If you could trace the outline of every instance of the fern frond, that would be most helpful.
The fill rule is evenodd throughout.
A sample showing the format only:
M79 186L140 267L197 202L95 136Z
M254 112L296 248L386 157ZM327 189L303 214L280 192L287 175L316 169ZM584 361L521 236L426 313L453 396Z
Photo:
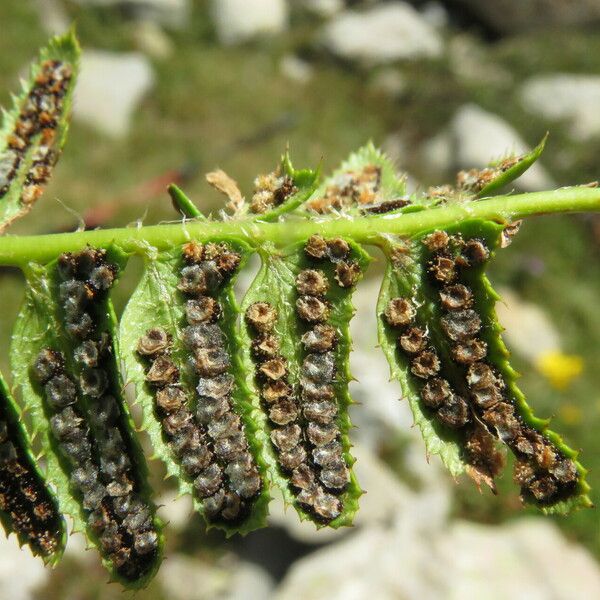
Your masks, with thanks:
M10 111L4 112L0 132L0 234L13 222L29 212L42 193L61 152L66 139L79 61L80 48L73 30L64 35L53 38L46 47L41 50L38 61L31 66L30 75L21 92L14 100L14 104Z
M178 478L181 493L193 494L195 506L209 525L223 529L228 534L248 532L265 525L269 496L264 480L264 468L254 435L255 425L248 412L243 372L239 367L239 349L235 331L238 311L233 292L234 276L248 256L248 245L229 240L226 244L192 242L162 254L147 248L145 273L140 284L127 305L121 324L121 331L129 377L136 385L144 417L144 427L152 438L155 454L165 462L168 473ZM161 360L163 371L171 363L178 374L165 382L156 380ZM168 347L158 349L149 341L154 337L168 339ZM178 431L171 428L171 420L184 420ZM208 345L195 345L203 337L207 338Z
M133 383L144 430L149 434L154 452L206 522L230 535L265 527L272 487L280 488L285 502L318 527L351 526L362 492L352 468L348 388L352 294L371 260L365 246L381 248L387 264L377 305L379 341L424 438L427 455L438 455L453 477L464 472L495 490L495 478L503 468L503 445L515 455L515 478L524 501L550 514L591 506L584 470L576 452L531 411L517 385L493 306L498 298L484 272L498 248L506 246L519 218L550 212L600 211L600 191L584 186L531 194L484 198L517 178L539 158L546 140L530 153L458 175L457 184L408 195L404 178L371 142L350 157L329 177L320 183L320 170L295 170L286 152L274 172L257 177L251 202L246 204L234 180L219 170L207 178L231 199L232 214L208 219L176 185L168 190L184 220L172 224L51 235L0 237L0 264L20 267L26 278L25 299L14 328L10 352L12 372L31 431L20 421L18 406L0 377L0 522L51 565L59 559L65 545L64 513L97 549L111 577L129 588L144 587L160 566L164 539L148 482L148 470L123 391L124 381ZM0 231L32 206L64 142L79 49L73 33L53 40L33 68L30 82L4 120L0 141ZM118 324L109 296L131 254L144 257L144 272ZM262 264L239 306L234 295L235 279L254 253ZM45 470L37 470L29 441L38 435ZM52 100L55 112L41 108Z
M53 565L61 558L66 542L66 529L64 520L61 515L53 492L44 480L42 473L38 470L27 433L21 421L20 412L4 380L0 374L0 520L7 534L15 532L21 545L28 544L34 554L41 556L46 563Z
M42 454L47 462L46 480L56 487L60 510L72 517L75 531L85 531L89 542L98 548L105 565L115 579L128 586L142 586L159 567L161 551L161 526L149 497L146 466L123 395L123 385L119 369L120 357L119 343L115 333L116 318L107 294L125 260L117 250L100 251L89 249L77 255L64 254L47 265L29 265L26 298L16 323L11 346L11 362L36 434L40 435Z

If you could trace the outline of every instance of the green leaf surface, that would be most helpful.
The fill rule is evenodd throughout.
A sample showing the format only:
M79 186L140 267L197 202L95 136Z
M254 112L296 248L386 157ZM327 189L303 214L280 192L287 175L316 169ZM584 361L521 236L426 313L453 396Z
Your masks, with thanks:
M389 262L378 303L379 339L391 367L393 377L401 382L404 394L409 401L417 424L420 428L429 454L437 454L454 477L463 472L468 463L465 453L465 439L462 430L453 431L439 424L434 413L423 405L418 392L422 383L410 373L410 360L397 346L398 330L389 326L383 314L388 302L395 297L410 298L417 308L417 324L426 330L441 362L441 376L465 397L469 396L466 383L466 368L455 362L451 353L451 343L440 326L443 312L439 302L438 290L433 286L427 272L430 255L421 241L433 231L429 230L416 235L409 241L386 241L385 250ZM574 460L578 474L576 489L565 499L560 497L550 503L539 503L531 498L524 498L545 512L565 514L572 509L592 506L588 495L589 487L585 481L586 470L577 460L577 453L566 445L559 435L548 428L548 421L536 417L516 384L517 375L508 362L509 354L501 337L502 329L495 314L495 303L498 298L485 274L486 260L483 264L461 271L461 282L472 291L474 300L473 308L483 323L478 337L487 344L487 356L485 360L501 377L506 387L505 396L508 402L516 407L516 412L525 424L542 434L562 456ZM456 235L465 240L474 239L483 241L491 252L490 259L500 242L503 225L482 221L465 221L445 231L451 235Z
M398 352L397 345L398 333L391 328L383 317L385 309L392 298L416 296L422 303L422 311L428 308L424 301L422 290L422 283L425 276L423 265L414 258L415 241L387 240L383 247L384 252L388 261L377 303L378 329L379 343L389 363L391 376L400 383L403 396L409 403L415 423L419 428L425 443L427 456L438 455L454 478L464 472L465 467L461 452L461 441L459 436L438 423L433 413L422 404L419 394L419 389L414 377L409 373L410 363L406 356Z
M151 328L161 327L173 337L171 359L181 368L182 380L189 401L194 406L196 380L187 368L190 353L181 340L182 329L185 324L184 299L177 289L182 265L181 250L179 246L170 251L158 253L154 248L145 248L145 269L142 279L128 302L121 321L121 339L124 350L124 359L128 380L136 385L136 402L141 405L143 413L143 428L149 433L152 442L155 456L163 461L169 475L177 478L180 494L192 494L195 509L204 516L203 502L193 495L192 482L185 474L166 441L155 409L154 396L145 381L145 364L136 351L139 339ZM252 417L252 408L248 402L245 381L246 377L240 362L239 340L236 335L236 324L239 312L233 289L235 279L231 278L219 291L217 299L221 306L222 313L219 324L226 337L236 382L232 399L235 412L241 416L245 426L247 441L262 473L265 469L259 450L260 431ZM206 519L207 525L224 530L228 536L237 533L244 534L265 526L270 496L268 487L264 484L258 498L253 501L251 513L240 523L210 522ZM242 255L242 265L248 256L249 248L246 244L227 239L230 246Z
M62 308L58 299L58 286L60 282L56 272L56 260L47 265L29 264L26 274L27 282L25 301L17 320L13 333L11 347L11 362L15 379L19 383L24 405L30 415L34 432L39 435L43 456L47 465L46 479L56 488L61 512L73 518L73 532L85 532L89 543L98 548L104 565L114 580L129 588L144 587L159 567L162 556L162 524L156 514L156 509L151 500L151 490L147 481L148 471L140 444L134 434L135 426L123 394L124 387L119 368L121 357L116 329L117 321L110 299L106 297L93 310L97 329L108 333L111 347L110 358L103 363L108 375L108 389L117 402L120 412L115 423L123 439L127 455L132 463L131 472L135 480L134 493L150 508L152 521L159 537L158 552L146 571L137 579L126 578L118 572L117 568L100 548L98 536L87 524L89 512L83 508L81 494L70 485L71 468L49 426L49 420L52 414L44 397L43 391L31 373L31 368L41 349L50 348L60 351L65 356L65 369L73 381L79 381L80 370L73 358L76 342L65 332ZM76 406L87 422L92 411L98 410L93 399L82 394L80 389ZM126 259L117 249L109 249L106 256L109 261L122 268ZM92 440L103 434L92 426Z
M61 459L57 443L50 431L49 414L44 406L43 395L39 386L31 376L30 369L42 349L47 347L60 348L56 334L59 328L54 312L55 308L46 271L41 265L30 264L26 274L27 282L25 298L13 330L10 351L10 359L13 376L20 390L23 406L31 421L34 435L38 438L41 445L41 455L46 463L45 474L46 481L56 490L60 511L72 518L74 532L83 532L86 528L85 516L79 501L72 495L66 463ZM92 537L92 545L97 542Z
M36 179L35 187L28 179L34 160L41 156L41 152L48 153L46 158L40 164L47 165L50 171L58 158L66 139L79 60L80 48L74 32L70 31L64 35L55 37L40 52L39 59L31 65L30 75L20 94L13 99L13 106L10 111L4 111L0 131L0 232L9 226L11 222L29 212L47 180L47 176ZM71 78L65 84L62 94L62 107L55 112L51 113L55 120L55 124L44 129L39 120L43 110L39 108L31 110L25 108L31 92L40 88L35 79L40 75L44 61L59 61L71 71ZM9 149L9 139L15 132L19 122L23 123L22 114L27 109L27 120L35 123L31 134L23 138L26 142L25 147L16 153ZM8 178L8 165L13 163L13 157L19 156L18 167L10 170L15 173ZM46 133L51 133L51 137L47 137ZM39 191L34 192L36 185Z
M494 290L485 273L486 264L479 268L465 274L465 280L474 293L475 303L474 308L482 316L483 324L481 337L488 344L488 362L494 366L502 376L507 385L509 394L516 406L518 413L525 423L541 433L566 457L574 460L579 474L576 490L570 498L549 505L539 506L544 513L565 515L576 509L593 507L589 494L590 488L586 480L587 469L577 460L579 452L569 447L559 434L550 429L549 420L536 417L534 411L528 404L525 396L517 384L518 374L509 363L510 354L501 336L503 328L497 317L494 304L501 298ZM465 238L473 237L485 240L493 254L500 246L503 226L490 222L468 221L449 231L460 232Z
M517 158L515 163L511 165L512 161L501 161L490 166L496 170L494 176L476 195L481 198L490 196L517 179L529 169L540 157L544 150L547 139L546 135L539 144L531 151Z
M376 199L377 203L393 200L406 195L406 180L405 176L399 176L393 164L384 153L377 148L370 142L357 151L353 153L328 177L321 183L308 200L308 204L303 205L301 213L313 212L310 208L319 199L325 197L329 188L343 188L348 185L348 176L359 174L367 167L375 167L379 169L379 179L377 187ZM354 200L353 202L338 209L343 215L357 215L362 214L362 206ZM329 209L323 212L332 212Z
M184 215L184 217L192 219L196 218L197 219L206 220L206 218L187 195L175 184L170 184L167 189L172 201L174 208Z
M61 559L66 543L66 525L59 512L58 503L53 491L46 483L33 455L30 439L24 425L21 412L8 388L4 378L0 374L0 420L6 428L7 440L15 448L17 460L22 472L18 477L22 481L27 480L27 485L35 490L36 497L34 501L27 499L17 485L13 488L13 484L17 478L4 464L0 469L0 484L6 505L6 512L0 509L0 521L6 533L15 532L20 544L29 544L33 553L40 556L47 564L54 565ZM49 552L39 543L37 536L29 537L14 521L10 514L13 509L24 516L27 520L34 524L33 533L48 531L47 538L55 544L55 548ZM39 524L33 509L40 502L44 502L51 511L44 523Z
M325 298L331 303L331 313L327 321L338 331L339 341L335 351L336 378L334 384L339 413L336 421L341 433L341 441L346 462L351 467L355 460L350 453L349 431L352 427L347 410L352 401L348 392L348 383L351 378L349 370L349 355L351 344L349 336L349 322L355 312L351 301L352 288L341 288L333 282L333 265L323 263L315 264L308 260L304 250L304 244L296 244L287 248L263 247L260 252L262 262L260 270L247 292L242 303L242 314L255 302L267 302L276 309L278 317L274 332L280 343L280 354L286 359L288 371L288 383L297 390L300 378L300 367L306 354L299 339L308 327L299 320L295 308L298 295L295 285L296 277L301 270L308 268L318 268L324 271L331 284ZM319 528L323 524L300 505L290 484L289 478L281 468L270 438L271 426L262 406L255 376L256 363L250 350L254 333L246 321L241 324L242 360L247 376L246 381L254 410L253 417L258 425L264 455L268 465L270 478L281 491L285 502L293 506L302 520L313 520ZM327 525L333 528L351 525L358 506L358 499L363 494L352 471L349 486L339 497L343 505L343 512ZM352 258L357 261L362 271L366 268L370 256L358 245L350 243Z

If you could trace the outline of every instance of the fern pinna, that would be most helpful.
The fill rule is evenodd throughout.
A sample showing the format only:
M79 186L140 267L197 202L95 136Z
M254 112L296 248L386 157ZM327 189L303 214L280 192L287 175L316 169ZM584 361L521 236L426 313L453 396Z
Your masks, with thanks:
M272 173L256 178L253 198L247 203L232 180L220 171L210 174L212 184L231 198L226 211L207 219L175 185L168 190L183 219L173 224L28 237L0 237L0 264L20 267L26 279L26 297L15 327L10 350L13 389L0 380L0 521L50 565L60 558L66 538L63 514L95 545L111 577L128 587L142 587L159 568L164 534L147 480L147 467L123 391L123 381L133 382L143 428L149 434L154 450L208 525L232 535L265 526L272 489L278 487L286 503L319 528L351 525L362 491L353 472L348 395L352 294L372 260L364 247L377 246L383 251L387 265L377 305L379 341L423 436L428 455L438 455L454 477L462 473L492 488L504 465L504 445L515 455L514 479L524 501L550 513L591 506L584 471L576 452L531 411L517 386L493 307L498 298L484 273L495 252L509 244L521 218L538 213L600 210L600 192L586 185L543 193L489 197L532 165L543 150L543 143L528 155L507 158L485 169L460 172L456 184L409 195L390 162L370 144L360 150L323 182L318 172L294 169L287 153ZM72 33L50 41L11 111L4 113L0 159L0 229L32 208L56 161L65 137L80 50ZM132 254L144 257L145 270L119 322L112 307L111 293ZM237 275L255 253L263 263L239 306L233 291ZM41 470L35 462L32 443L44 462Z

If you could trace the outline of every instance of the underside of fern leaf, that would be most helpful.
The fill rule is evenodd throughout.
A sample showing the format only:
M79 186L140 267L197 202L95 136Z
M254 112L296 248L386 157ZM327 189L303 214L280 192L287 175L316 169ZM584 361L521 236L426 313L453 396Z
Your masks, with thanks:
M297 509L301 518L311 518L318 524L328 524L333 527L351 524L361 491L351 471L353 459L350 454L349 429L348 360L350 345L348 325L353 313L350 296L368 261L368 256L359 246L337 238L327 240L315 235L305 243L279 249L267 246L261 247L262 268L247 293L243 303L244 322L242 326L243 364L247 366L247 381L257 416L261 421L265 434L265 451L269 454L270 478L283 491L284 499Z
M79 45L72 32L63 36L52 39L46 48L41 50L39 60L32 65L28 81L23 84L21 93L13 99L13 107L8 111L3 111L0 133L0 233L15 220L29 212L42 193L45 186L58 159L66 138L79 57Z
M230 199L218 219L207 218L176 185L168 187L174 206L184 217L180 223L56 235L0 238L0 264L20 267L26 278L25 300L14 329L10 354L16 399L0 379L0 522L51 565L61 557L66 537L62 514L71 516L75 531L83 532L114 579L131 588L143 587L157 571L162 557L163 533L147 480L147 467L124 394L124 382L131 383L141 414L141 428L149 434L154 453L207 524L229 534L246 534L265 525L272 489L278 488L287 504L318 527L351 526L362 491L353 471L348 388L352 295L371 261L365 246L381 248L387 264L377 304L379 342L424 439L427 455L438 455L453 477L464 473L493 489L508 449L515 457L514 477L524 502L554 514L591 506L584 470L576 452L531 411L516 384L494 309L498 298L484 272L497 251L509 244L522 217L547 212L600 211L600 191L585 186L535 194L489 197L521 175L541 155L545 140L527 156L508 156L484 169L459 172L456 183L411 194L387 158L370 143L355 153L323 182L318 171L294 169L287 152L272 172L255 178L253 195L247 203L234 180L221 170L207 174L207 180ZM31 81L4 120L0 148L0 231L29 208L46 181L64 140L78 53L77 40L70 34L52 41L33 68ZM145 270L118 323L109 297L130 255L143 256ZM254 254L262 264L238 306L234 290L237 278ZM45 468L38 470L30 448L35 437Z
M85 531L91 544L98 547L104 563L114 578L127 585L140 585L152 575L160 561L161 533L146 478L147 470L123 394L123 385L118 367L120 360L119 342L116 336L116 321L108 295L123 263L123 256L117 251L87 249L77 254L65 253L47 265L28 265L26 299L16 325L11 348L11 360L16 380L20 384L24 405L30 412L35 433L40 435L43 453L47 461L47 479L57 490L60 510L73 518L75 530Z
M255 426L250 416L239 359L239 350L235 329L238 312L232 289L235 274L246 259L248 247L245 243L231 242L210 242L191 242L162 254L148 248L144 277L129 302L121 323L121 334L129 377L136 385L144 416L143 427L150 433L156 455L165 462L168 473L178 479L181 493L193 493L196 508L210 525L222 528L229 534L237 532L244 533L265 525L269 493L264 480L264 467L255 436Z
M444 230L425 231L401 243L391 242L386 250L389 264L378 303L379 331L381 344L392 367L392 372L402 383L430 454L438 454L454 476L466 470L478 485L484 482L495 491L494 479L502 470L504 458L496 442L506 445L515 456L514 481L520 485L523 500L537 505L545 511L567 513L571 507L590 506L584 468L576 461L577 453L565 445L557 434L549 430L547 422L535 417L515 383L516 375L508 363L508 353L502 341L494 307L497 297L484 274L485 266L502 238L503 227L490 222L467 221Z
M36 466L27 435L21 423L18 409L4 380L0 377L0 520L7 533L15 532L21 545L27 543L34 554L41 556L45 562L52 564L59 560L64 549L65 537L65 525L53 494Z

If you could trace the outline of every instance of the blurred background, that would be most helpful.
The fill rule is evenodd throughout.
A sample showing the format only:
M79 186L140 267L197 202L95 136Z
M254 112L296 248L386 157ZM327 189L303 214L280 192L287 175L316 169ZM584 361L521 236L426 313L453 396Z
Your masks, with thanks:
M256 174L270 171L288 142L296 167L324 165L325 173L370 138L388 152L415 191L452 180L458 168L482 166L489 160L534 146L548 130L552 133L541 161L515 187L527 191L595 181L600 173L600 0L416 0L412 1L274 0L4 0L0 1L0 103L7 106L38 47L76 22L84 53L70 137L54 177L37 209L13 228L12 234L74 230L84 221L89 226L112 226L177 219L164 188L171 180L179 183L206 213L221 206L223 201L205 182L204 173L220 166L237 180L246 195ZM359 404L352 409L357 472L365 494L355 528L336 532L316 530L273 501L271 527L240 539L225 540L217 531L206 532L187 498L178 499L160 464L152 462L152 478L167 526L166 559L155 581L135 598L182 600L224 598L322 599L451 598L587 599L600 597L600 516L593 508L565 518L544 518L532 510L523 510L508 468L495 496L466 480L452 481L434 456L429 463L397 384L388 382L388 369L376 347L374 305L382 265L376 260L356 295L352 393ZM590 216L539 218L526 223L510 249L499 254L489 276L505 298L498 308L528 402L575 448L582 448L596 505L600 503L600 261L600 221ZM121 588L108 584L95 552L86 552L82 535L74 535L61 565L51 572L10 540L0 539L0 600L122 599ZM7 373L7 343L23 290L18 272L1 270L0 366ZM134 260L116 294L121 309L133 287L140 266Z

